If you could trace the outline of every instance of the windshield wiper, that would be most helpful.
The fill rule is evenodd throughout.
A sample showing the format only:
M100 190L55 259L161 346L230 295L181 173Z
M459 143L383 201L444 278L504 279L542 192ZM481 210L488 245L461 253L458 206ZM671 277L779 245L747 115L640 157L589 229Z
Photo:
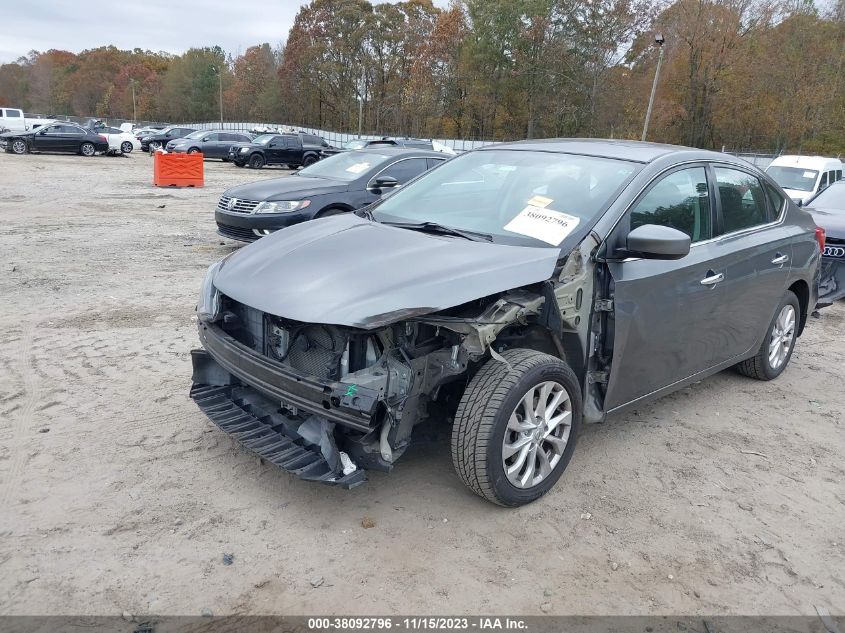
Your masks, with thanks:
M485 241L492 242L494 238L490 234L468 230L454 228L430 221L419 223L406 223L383 221L382 223L387 225L411 230L415 230L443 235L448 235L460 237L474 241L481 239Z

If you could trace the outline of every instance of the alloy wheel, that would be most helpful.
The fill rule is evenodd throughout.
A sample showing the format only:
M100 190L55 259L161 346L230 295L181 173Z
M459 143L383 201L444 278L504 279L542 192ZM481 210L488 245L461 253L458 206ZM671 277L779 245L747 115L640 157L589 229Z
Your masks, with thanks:
M773 326L768 352L768 358L770 366L775 370L779 369L785 361L790 351L795 335L796 314L792 305L785 305L780 312Z
M546 381L531 388L522 398L509 418L503 441L502 458L505 471L511 484L518 488L530 488L537 485L547 478L559 463L570 437L572 421L572 408L569 392L558 382Z
M26 145L24 141L20 140L15 140L12 144L12 151L16 154L21 154L25 153L26 149Z
M89 156L87 157L93 156L96 150L93 144L88 143L84 143L81 147L81 153L85 156Z

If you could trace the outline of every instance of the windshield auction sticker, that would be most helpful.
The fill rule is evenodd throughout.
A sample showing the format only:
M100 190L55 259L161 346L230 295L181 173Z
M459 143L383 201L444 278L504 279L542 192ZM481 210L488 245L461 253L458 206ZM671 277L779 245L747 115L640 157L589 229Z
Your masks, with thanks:
M559 245L579 224L580 218L549 209L536 206L528 205L504 227L505 230L537 239L555 246Z
M370 168L370 163L366 162L356 163L346 168L346 171L355 174L359 174L365 171Z

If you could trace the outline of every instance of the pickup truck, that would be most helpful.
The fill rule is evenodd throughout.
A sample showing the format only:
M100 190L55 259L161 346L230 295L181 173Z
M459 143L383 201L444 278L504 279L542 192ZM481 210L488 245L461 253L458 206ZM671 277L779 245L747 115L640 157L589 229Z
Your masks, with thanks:
M322 151L330 148L329 144L322 138L307 134L299 133L285 133L283 134L264 134L257 137L250 143L242 143L234 144L229 148L228 160L240 167L248 166L252 168L259 169L267 165L286 165L292 168L311 165L322 158Z

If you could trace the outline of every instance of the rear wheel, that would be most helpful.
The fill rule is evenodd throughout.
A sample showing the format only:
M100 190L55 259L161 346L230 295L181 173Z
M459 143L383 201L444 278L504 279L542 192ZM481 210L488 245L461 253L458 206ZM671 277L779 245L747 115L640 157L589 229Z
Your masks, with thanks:
M254 169L261 169L265 164L264 158L261 155L257 154L251 157L249 161L250 167Z
M761 346L755 356L736 365L736 369L742 374L755 379L767 381L778 377L785 369L791 357L797 336L800 314L800 304L794 292L788 291L778 307Z
M494 503L505 506L519 506L533 501L545 494L558 480L571 459L580 425L582 408L579 383L574 373L566 363L550 355L526 349L513 349L501 353L506 363L492 359L486 362L469 383L458 406L453 427L451 444L453 464L463 482L477 494Z
M20 139L14 139L11 143L11 151L15 154L21 155L26 153L27 149L26 142Z
M131 142L125 141L121 144L121 152L125 154L127 154L131 153L133 149L133 145Z
M94 155L96 151L95 146L89 142L85 142L80 147L80 153L84 156L89 157Z

